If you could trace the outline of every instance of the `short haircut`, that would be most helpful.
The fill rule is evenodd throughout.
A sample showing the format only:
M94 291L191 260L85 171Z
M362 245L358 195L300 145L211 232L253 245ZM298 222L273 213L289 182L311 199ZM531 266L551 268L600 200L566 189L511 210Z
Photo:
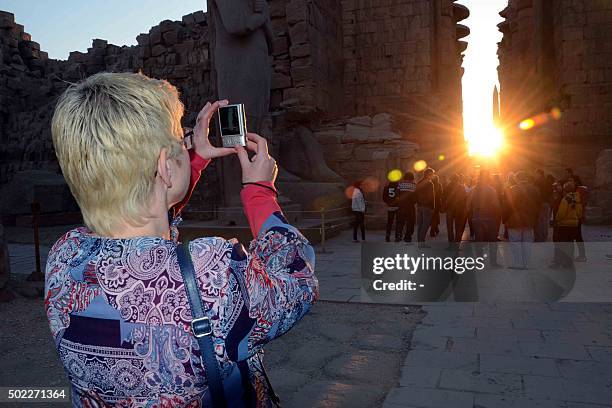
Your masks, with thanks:
M424 175L427 176L432 175L432 177L435 173L435 170L431 168L427 168L424 172Z
M141 225L147 214L142 214L148 205L155 181L155 176L159 155L162 148L167 148L171 158L179 157L183 148L180 142L182 135L181 120L184 110L176 88L166 81L149 78L141 74L131 73L98 73L68 87L59 99L52 120L52 134L54 146L59 163L70 189L81 209L85 224L94 232L101 235L110 235L112 230L123 223Z
M404 174L404 179L410 181L414 181L415 177L414 173L413 173L409 171Z

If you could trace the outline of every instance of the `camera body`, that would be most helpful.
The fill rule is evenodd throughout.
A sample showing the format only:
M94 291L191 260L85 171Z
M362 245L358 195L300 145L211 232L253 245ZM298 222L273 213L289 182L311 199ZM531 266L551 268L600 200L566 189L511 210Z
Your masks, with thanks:
M243 104L232 104L220 107L218 111L219 127L223 145L223 147L233 147L237 145L246 146L247 142L246 114Z

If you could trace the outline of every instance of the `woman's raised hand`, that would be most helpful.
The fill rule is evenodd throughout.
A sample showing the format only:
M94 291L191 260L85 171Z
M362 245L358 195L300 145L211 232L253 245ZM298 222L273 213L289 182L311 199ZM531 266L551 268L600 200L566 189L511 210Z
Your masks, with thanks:
M209 126L211 118L220 107L228 104L228 100L223 100L212 103L208 102L199 113L193 131L194 131L193 140L195 151L201 157L208 160L229 155L236 152L234 148L216 147L211 144L209 138Z
M242 183L268 181L274 182L278 172L278 168L275 159L270 156L268 152L268 147L266 139L254 133L247 133L248 144L248 149L254 151L255 155L249 160L247 150L242 146L237 146L234 148L238 155L242 170Z

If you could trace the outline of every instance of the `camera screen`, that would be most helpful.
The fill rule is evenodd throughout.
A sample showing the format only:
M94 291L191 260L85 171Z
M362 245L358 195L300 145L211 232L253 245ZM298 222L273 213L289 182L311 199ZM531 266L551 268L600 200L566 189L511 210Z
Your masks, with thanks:
M221 135L235 135L240 134L239 113L239 109L235 105L230 107L223 107L219 109L220 120L221 126Z

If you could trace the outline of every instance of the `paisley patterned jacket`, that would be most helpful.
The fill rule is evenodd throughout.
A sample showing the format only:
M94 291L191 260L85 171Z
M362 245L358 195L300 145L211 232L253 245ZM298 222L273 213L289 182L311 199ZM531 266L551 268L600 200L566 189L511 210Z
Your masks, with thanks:
M72 385L72 398L74 407L192 407L209 406L210 400L197 342L190 332L191 315L177 259L175 242L158 237L123 239L101 238L83 226L68 232L51 248L46 269L45 304L48 319L59 355ZM202 238L191 241L189 247L203 300L208 307L213 326L214 341L229 406L270 406L266 380L262 375L261 348L269 341L285 333L305 315L318 296L318 283L314 273L314 250L302 234L288 223L280 212L274 212L265 221L248 251L236 241L219 238Z

